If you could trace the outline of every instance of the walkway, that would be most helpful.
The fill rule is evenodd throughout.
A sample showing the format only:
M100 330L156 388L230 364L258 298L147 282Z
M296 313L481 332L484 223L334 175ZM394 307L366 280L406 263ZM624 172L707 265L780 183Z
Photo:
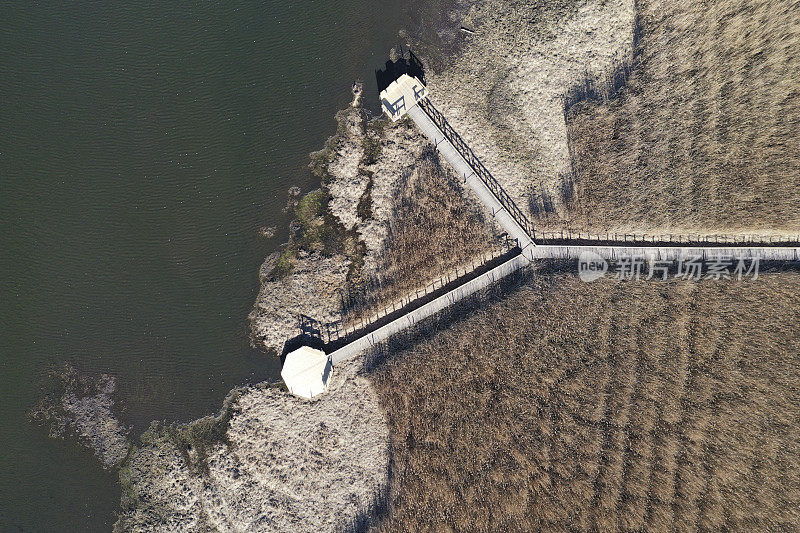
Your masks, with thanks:
M517 241L523 255L532 260L529 249L535 244L529 233L530 225L522 212L483 166L468 147L452 129L437 110L426 99L410 109L407 113L424 134L429 138L439 152L452 166L458 175L465 179L466 184L471 188L509 236ZM459 145L463 144L462 150L456 149L454 142ZM435 117L443 127L442 129L433 121ZM441 129L450 130L450 135L445 135Z
M674 261L690 258L709 259L727 257L757 258L768 261L800 261L800 237L707 236L608 234L603 236L572 232L538 233L522 211L443 116L425 96L406 111L408 115L464 180L511 238L518 243L519 254L477 277L465 276L462 283L446 293L421 305L413 305L417 302L409 297L409 305L397 310L398 318L384 313L384 323L377 323L379 312L373 329L364 328L364 333L328 355L334 364L355 356L370 347L471 295L538 259L553 259L574 260L589 252L608 260L615 260L624 257L645 257L657 261Z
M607 260L612 261L622 258L651 258L656 261L676 261L694 257L703 261L716 258L756 258L766 261L800 261L800 246L788 247L742 246L735 247L717 246L684 247L670 246L622 246L550 245L537 245L533 250L534 259L548 259L577 260L586 252L591 252Z
M478 277L467 282L426 304L408 313L330 353L329 356L334 365L357 355L366 349L373 346L394 334L423 320L443 310L457 302L487 287L506 276L529 264L529 260L520 255L518 255Z
M700 257L743 256L778 261L797 261L800 250L800 236L755 238L748 236L706 236L619 234L595 235L570 231L555 233L537 233L533 225L444 117L426 97L406 112L460 176L464 177L466 182L511 237L517 240L524 256L530 261L537 259L578 259L582 252L591 251L606 259L612 260L621 257L643 256L665 261L691 257Z

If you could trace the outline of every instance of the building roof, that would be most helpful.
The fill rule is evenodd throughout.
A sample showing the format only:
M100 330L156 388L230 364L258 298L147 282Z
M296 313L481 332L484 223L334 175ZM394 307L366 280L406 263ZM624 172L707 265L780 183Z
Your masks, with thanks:
M331 370L331 364L329 358L323 351L304 346L287 354L281 373L283 379L291 393L309 399L326 391Z
M404 116L408 110L415 106L419 100L428 96L428 89L416 78L403 73L398 79L394 81L385 89L380 94L381 104L385 113L395 122Z

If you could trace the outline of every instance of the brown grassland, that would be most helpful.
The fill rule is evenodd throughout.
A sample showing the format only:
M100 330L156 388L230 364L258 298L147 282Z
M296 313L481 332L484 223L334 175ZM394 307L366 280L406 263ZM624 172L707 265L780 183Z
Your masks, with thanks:
M474 201L466 201L464 191L451 170L442 168L438 155L431 151L422 160L409 178L402 192L394 201L395 216L387 240L387 252L379 269L381 275L393 280L400 292L412 290L415 284L423 283L461 264L464 258L492 249L492 236L488 230L481 207Z
M406 176L399 195L392 200L393 215L387 240L387 246L378 264L379 277L363 288L346 319L353 320L367 316L443 276L459 267L462 272L470 260L499 249L477 200L465 197L462 188L451 169L443 167L436 152L430 150L424 154L413 170Z
M764 274L759 280L735 282L620 282L608 279L587 285L570 274L540 274L510 295L474 310L469 317L390 357L372 376L390 423L393 479L388 513L380 531L656 531L679 530L792 531L800 524L800 345L800 314L790 311L800 307L800 276L795 272Z
M800 104L800 2L793 0L656 1L644 0L637 3L641 32L633 69L625 88L613 99L601 102L585 101L569 110L568 125L575 191L571 203L572 225L601 231L616 228L648 232L678 230L708 233L800 233Z
M509 294L480 304L445 328L432 327L379 364L372 376L391 428L392 479L387 512L381 514L377 531L800 531L800 275L795 271L765 273L758 280L742 282L580 282L571 271L541 271ZM800 2L752 0L638 2L640 35L634 67L626 85L611 100L579 102L567 114L575 189L567 198L573 227L648 232L771 233L800 231L800 104Z

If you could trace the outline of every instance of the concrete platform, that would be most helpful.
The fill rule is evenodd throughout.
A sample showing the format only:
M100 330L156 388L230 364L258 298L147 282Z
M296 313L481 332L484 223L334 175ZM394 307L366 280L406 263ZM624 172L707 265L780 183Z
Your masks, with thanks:
M416 106L419 101L428 96L428 91L421 81L404 73L379 94L383 110L390 118L394 122L399 120L410 110Z
M294 395L309 399L325 392L332 368L331 362L324 352L307 346L303 346L287 354L281 373L281 376L290 392Z

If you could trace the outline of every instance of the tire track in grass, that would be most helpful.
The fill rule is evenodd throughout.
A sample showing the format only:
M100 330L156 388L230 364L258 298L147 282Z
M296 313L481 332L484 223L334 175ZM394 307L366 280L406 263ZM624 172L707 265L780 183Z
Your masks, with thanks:
M713 393L712 368L721 355L721 337L726 325L718 310L713 307L712 302L724 301L726 287L720 283L701 282L694 300L690 333L690 365L682 418L676 435L681 446L675 483L675 499L673 503L673 522L679 530L690 530L697 527L700 501L708 483L705 466L703 460L709 427L713 421L710 403Z
M648 305L642 307L640 311L647 314L635 332L636 354L636 374L631 403L631 413L625 432L628 436L628 444L625 450L621 497L616 508L624 530L641 530L646 526L645 515L648 489L646 481L649 473L652 444L649 442L656 414L655 399L649 393L647 376L653 372L654 357L664 348L660 344L663 313L663 298L657 298L664 293L658 290L657 282L650 282L642 286L644 294L636 301L648 301Z
M676 313L671 322L676 326L672 336L672 344L665 353L662 376L664 383L659 403L659 414L653 432L653 460L649 485L649 496L646 522L651 527L666 527L672 520L671 506L674 496L674 480L676 473L675 463L677 451L674 436L676 426L680 418L681 401L685 388L688 371L687 339L690 317L685 310L690 303L695 286L693 283L673 282L672 286L675 292L673 307Z
M636 366L631 360L630 344L638 322L638 306L622 306L616 305L612 313L625 326L621 328L614 323L610 332L609 356L614 366L606 393L605 410L602 421L605 431L597 476L594 482L593 515L593 522L595 529L607 529L613 521L615 527L619 528L619 518L616 514L617 503L621 495L623 470L622 451L625 446L626 437L624 429L628 422L631 395L633 390ZM621 295L627 288L627 282L620 282L614 290Z
M608 437L608 426L604 423L607 418L608 400L613 381L613 363L607 355L610 350L612 334L614 330L613 322L614 314L614 300L612 296L606 303L606 308L609 312L599 314L599 322L597 334L598 344L598 353L602 355L606 365L605 380L601 403L596 412L601 414L596 422L596 426L600 435L600 445L594 462L590 467L592 494L589 507L580 516L579 523L588 528L593 519L592 513L598 497L597 491L602 467L603 455ZM613 295L613 287L609 288L609 293Z
M740 360L746 337L735 334L735 329L740 326L730 312L725 313L726 321L718 311L713 315L716 319L715 327L710 329L718 331L714 357L707 369L710 390L707 402L708 417L712 424L705 435L703 451L699 454L701 467L704 474L704 484L699 494L694 522L699 530L720 531L724 525L724 512L718 480L719 476L715 474L714 460L719 454L717 446L708 436L718 431L717 425L722 419L719 407L719 394L729 388L718 376L720 369L735 361ZM727 295L724 290L719 293L720 300ZM729 285L726 289L731 290Z

